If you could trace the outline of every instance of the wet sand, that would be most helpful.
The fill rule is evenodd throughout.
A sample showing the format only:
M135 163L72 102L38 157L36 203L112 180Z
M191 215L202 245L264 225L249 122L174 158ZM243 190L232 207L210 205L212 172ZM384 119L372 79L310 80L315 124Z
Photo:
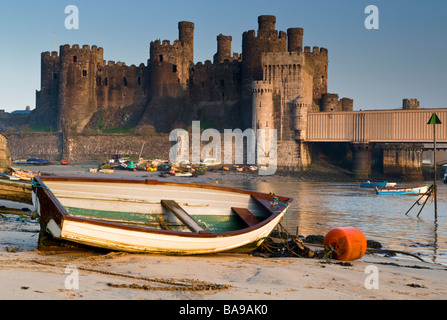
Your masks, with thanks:
M378 299L401 300L415 299L420 300L447 299L447 266L422 262L412 258L394 258L368 254L358 260L347 263L307 258L266 258L244 254L219 254L195 256L168 256L96 251L80 252L43 253L36 250L40 226L25 214L21 217L16 214L2 214L0 221L0 299L49 299L128 300L146 299L151 300L264 300L374 300ZM260 178L253 174L211 172L196 178L173 177L161 178L156 173L117 171L113 174L88 173L89 163L75 166L63 166L57 165L37 168L49 174L84 176L98 175L142 179L154 178L172 181L184 181L200 183L213 183L228 179L278 179L278 176Z

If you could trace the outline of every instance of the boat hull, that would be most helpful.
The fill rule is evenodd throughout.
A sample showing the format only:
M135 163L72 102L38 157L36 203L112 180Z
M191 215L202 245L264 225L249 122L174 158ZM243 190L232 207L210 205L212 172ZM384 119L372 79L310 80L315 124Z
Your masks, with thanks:
M368 188L385 187L393 187L397 184L396 183L384 182L362 182L364 183L360 183L360 187L364 188Z
M272 202L272 195L212 186L159 182L120 182L103 179L60 179L52 177L37 179L39 184L33 187L33 199L37 213L41 218L42 226L55 238L101 248L137 253L155 253L185 255L213 253L229 251L247 252L256 248L272 231L280 221L291 202L290 198L278 197L281 204ZM228 231L218 232L207 231L201 232L179 231L150 228L143 225L133 225L123 222L109 221L95 217L69 214L70 210L77 202L87 213L98 206L102 208L110 207L120 211L119 205L123 205L130 214L138 214L143 211L166 216L157 198L168 196L170 188L177 201L194 216L213 217L217 214L221 216L232 215L231 206L248 208L262 221L254 225ZM121 185L120 200L112 193ZM110 191L109 197L104 196L104 190ZM168 214L167 220L172 219Z
M426 194L428 190L428 186L419 186L421 187L403 188L376 188L376 193L380 195L422 195Z

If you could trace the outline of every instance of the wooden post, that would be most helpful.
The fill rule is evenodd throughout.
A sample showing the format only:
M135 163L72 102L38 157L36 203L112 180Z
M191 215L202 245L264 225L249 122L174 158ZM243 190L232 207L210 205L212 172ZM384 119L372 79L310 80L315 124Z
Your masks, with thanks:
M436 157L436 124L442 124L442 123L436 114L437 113L433 113L427 124L431 124L433 125L433 129L434 149L433 155L434 175L434 181L433 188L434 198L434 202L435 220L437 220L437 186L436 182L437 178L437 174L436 170L437 168Z
M433 155L434 169L434 183L433 187L434 197L434 205L435 219L437 219L437 186L436 182L437 178L437 171L436 152L436 125L433 125L434 141L434 151Z

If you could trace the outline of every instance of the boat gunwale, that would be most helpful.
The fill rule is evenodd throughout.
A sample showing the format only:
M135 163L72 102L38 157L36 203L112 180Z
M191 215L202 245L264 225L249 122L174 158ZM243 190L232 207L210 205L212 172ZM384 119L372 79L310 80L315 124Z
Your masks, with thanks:
M112 183L145 184L155 185L158 184L168 186L179 186L232 192L246 194L268 200L274 196L278 197L279 201L288 206L274 211L264 208L271 213L268 217L259 223L255 225L236 230L215 233L209 232L202 232L196 233L190 232L158 229L132 225L127 225L114 222L110 222L89 218L71 216L66 211L49 188L41 188L44 193L58 210L60 215L60 221L57 221L62 230L63 226L63 220L81 222L89 224L147 233L165 234L173 236L207 238L234 236L247 233L263 227L268 224L278 216L283 214L293 200L292 198L279 196L259 192L227 187L186 183L160 181L147 179L145 180L119 179L88 177L82 178L76 177L54 176L43 177L38 176L34 179L39 183L45 185L44 180L55 181L90 182Z

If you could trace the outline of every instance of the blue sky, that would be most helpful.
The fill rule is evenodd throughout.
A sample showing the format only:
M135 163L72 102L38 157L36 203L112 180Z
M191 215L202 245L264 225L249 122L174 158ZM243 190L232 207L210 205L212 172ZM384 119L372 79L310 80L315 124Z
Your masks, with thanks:
M447 90L447 0L414 1L388 0L338 0L301 1L297 0L248 0L240 1L228 0L224 2L196 0L146 1L80 1L70 0L8 1L2 0L0 10L0 108L8 112L28 106L35 108L35 91L40 89L40 54L44 51L53 51L55 34L56 51L63 44L95 45L103 47L105 60L122 61L128 65L146 63L149 56L149 42L158 39L176 40L178 36L177 22L182 20L195 22L194 57L195 62L211 60L217 49L216 35L221 34L233 36L232 51L241 53L241 38L244 31L257 29L257 16L267 14L276 16L276 29L285 31L290 27L304 27L304 45L324 47L329 50L328 91L344 97L354 98L354 110L386 109L401 108L403 98L418 98L422 108L447 107L444 95ZM79 10L79 30L66 30L64 23L67 15L64 10L67 5L76 5ZM364 26L364 21L368 15L363 12L368 4L379 8L379 30L367 30Z

